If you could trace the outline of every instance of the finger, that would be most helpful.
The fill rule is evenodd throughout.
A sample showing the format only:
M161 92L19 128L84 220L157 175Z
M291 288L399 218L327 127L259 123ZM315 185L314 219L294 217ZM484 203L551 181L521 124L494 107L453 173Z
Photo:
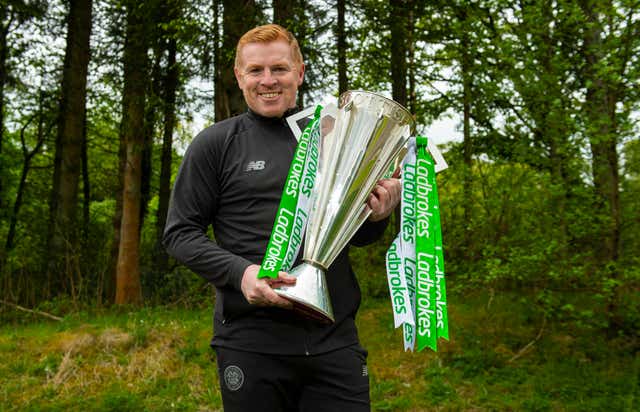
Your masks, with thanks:
M380 214L385 212L388 207L390 200L390 194L383 186L378 186L374 191L373 196L374 194L375 200L371 204L372 209L374 214Z
M391 202L395 202L400 199L401 193L401 182L397 179L386 179L380 182L380 186L384 188L388 195Z
M293 308L293 303L288 300L282 297L275 292L270 288L264 291L264 297L268 305L281 307L284 308Z
M286 284L295 284L297 280L297 278L296 277L291 275L286 272L282 271L279 271L277 281L279 281Z
M282 281L277 280L273 280L275 281L269 283L269 286L273 289L279 289L283 287L290 287L295 285L292 283L286 283Z
M383 202L388 198L390 193L388 189L382 184L378 185L374 188L374 193L378 199L382 202Z
M269 279L268 283L271 288L279 288L283 286L292 286L296 284L297 278L286 274L285 272L280 272L279 277L274 279Z
M393 190L398 189L401 187L400 180L395 178L391 178L387 179L383 179L377 182L378 186L381 186L388 190Z
M370 194L367 204L373 213L375 213L380 207L380 201L376 195L372 194Z

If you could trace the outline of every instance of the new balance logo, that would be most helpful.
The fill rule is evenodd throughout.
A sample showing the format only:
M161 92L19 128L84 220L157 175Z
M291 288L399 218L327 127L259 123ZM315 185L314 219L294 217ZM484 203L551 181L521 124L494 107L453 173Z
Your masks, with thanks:
M263 170L265 167L265 161L261 160L257 161L250 161L247 165L245 169L246 172Z

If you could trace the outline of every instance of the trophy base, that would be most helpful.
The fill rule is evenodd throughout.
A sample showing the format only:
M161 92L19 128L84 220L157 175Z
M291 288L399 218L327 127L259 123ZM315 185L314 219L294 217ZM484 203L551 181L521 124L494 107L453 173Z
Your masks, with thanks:
M276 293L292 302L294 306L293 310L308 318L325 323L334 323L334 318L333 311L326 281L325 275L323 270L306 262L304 262L291 270L289 274L297 278L296 285L291 287L285 286L274 290Z

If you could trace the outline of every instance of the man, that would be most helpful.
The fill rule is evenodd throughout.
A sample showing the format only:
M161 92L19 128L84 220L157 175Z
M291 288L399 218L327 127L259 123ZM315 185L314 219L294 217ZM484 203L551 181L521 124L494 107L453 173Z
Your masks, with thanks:
M264 256L288 171L297 142L285 120L295 109L297 90L303 81L305 68L297 41L286 29L276 25L265 25L248 31L238 42L234 72L249 109L246 113L217 123L201 132L188 148L175 181L164 237L165 246L174 257L216 286L213 346L216 350L223 401L226 411L350 411L369 410L369 386L366 365L366 352L359 344L354 320L360 301L360 292L345 249L327 271L327 282L334 309L335 323L329 326L303 318L292 311L292 305L273 291L277 286L295 284L295 278L283 272L275 279L258 279L259 264ZM397 178L380 181L367 202L372 212L370 219L354 237L351 244L365 244L380 236L384 230L389 215L400 200L400 186ZM205 232L211 223L217 244L208 239Z

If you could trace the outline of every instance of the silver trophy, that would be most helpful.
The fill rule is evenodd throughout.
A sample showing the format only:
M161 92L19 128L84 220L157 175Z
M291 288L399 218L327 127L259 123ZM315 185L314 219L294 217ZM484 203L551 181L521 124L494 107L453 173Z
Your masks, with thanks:
M292 269L289 273L297 278L297 285L274 290L280 295L293 302L296 310L312 318L329 323L335 321L325 276L327 269L368 217L371 211L366 204L368 197L377 183L396 162L414 129L415 122L410 112L396 102L374 93L361 91L347 91L340 96L337 116L334 123L330 117L322 118L320 159L303 252L303 263Z

